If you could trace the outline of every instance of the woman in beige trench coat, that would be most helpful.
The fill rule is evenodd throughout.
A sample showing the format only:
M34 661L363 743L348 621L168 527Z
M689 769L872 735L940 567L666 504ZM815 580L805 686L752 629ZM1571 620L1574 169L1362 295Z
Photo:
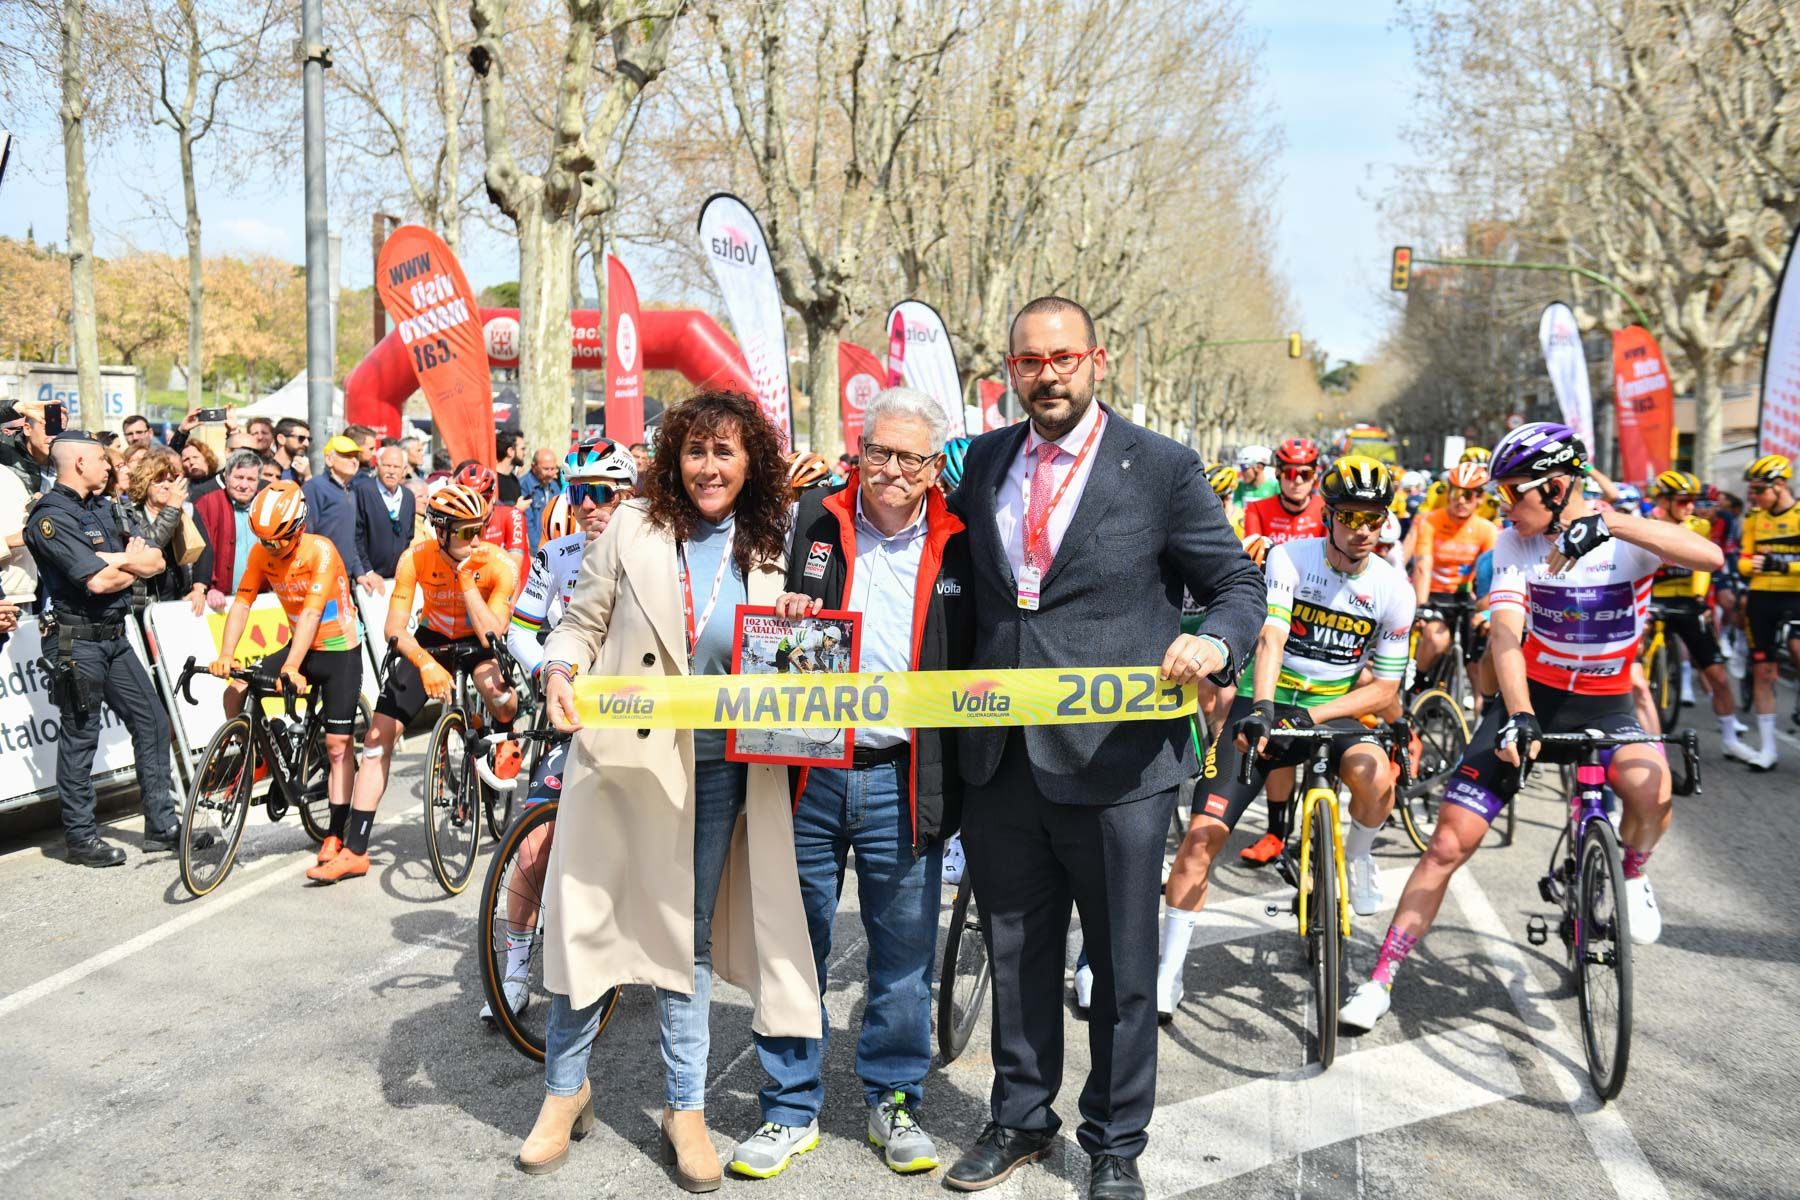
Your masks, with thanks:
M656 988L666 1075L663 1147L681 1185L692 1192L716 1189L722 1174L703 1119L712 973L746 989L754 1000L753 1030L763 1034L821 1037L819 994L795 866L790 802L783 768L725 762L723 731L610 728L578 731L564 783L545 890L545 979L553 998L547 1033L546 1100L517 1161L528 1173L554 1170L593 1121L587 1066L602 995L617 984L648 984ZM704 392L669 410L659 429L645 499L623 505L586 554L569 606L545 645L544 679L552 723L576 730L572 683L574 675L645 676L730 672L737 604L772 604L783 587L788 501L780 440L752 402L734 393Z

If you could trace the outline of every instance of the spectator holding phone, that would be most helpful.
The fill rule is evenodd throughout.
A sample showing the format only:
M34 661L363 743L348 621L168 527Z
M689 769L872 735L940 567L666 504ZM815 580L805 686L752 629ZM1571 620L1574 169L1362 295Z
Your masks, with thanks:
M64 411L60 403L29 400L20 402L0 414L0 419L13 433L0 441L0 464L12 470L31 495L45 494L55 482L55 473L51 463L50 442L63 429Z

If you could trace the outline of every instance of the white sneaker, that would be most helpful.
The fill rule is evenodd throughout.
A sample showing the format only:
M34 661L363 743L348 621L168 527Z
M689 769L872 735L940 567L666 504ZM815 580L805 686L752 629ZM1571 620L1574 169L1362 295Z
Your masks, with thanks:
M965 865L965 856L960 840L960 835L955 835L944 845L942 873L942 883L953 886L959 885L962 879Z
M1090 966L1084 963L1076 968L1074 979L1075 1003L1078 1010L1085 1011L1090 1008L1093 990L1093 973Z
M1645 876L1625 880L1625 895L1629 916L1631 941L1635 944L1654 944L1659 940L1662 929L1662 921L1650 882Z
M1721 738L1721 752L1724 757L1748 764L1752 764L1757 758L1757 752L1742 741L1736 736Z
M1179 971L1166 981L1159 972L1156 983L1156 999L1159 1021L1167 1021L1172 1019L1185 993L1184 973Z
M1388 988L1371 979L1364 982L1340 1010L1339 1019L1341 1025L1363 1032L1369 1031L1391 1008L1391 995Z
M1746 763L1753 769L1759 771L1770 771L1776 766L1778 759L1778 752L1775 746L1771 744L1758 750Z
M501 986L509 1009L515 1017L522 1013L529 1003L529 985L526 979L507 979ZM495 1020L490 1004L484 1002L479 1015L481 1021L491 1023Z
M1350 901L1353 911L1359 916L1373 916L1384 908L1384 898L1380 888L1377 869L1370 856L1349 858L1347 865Z

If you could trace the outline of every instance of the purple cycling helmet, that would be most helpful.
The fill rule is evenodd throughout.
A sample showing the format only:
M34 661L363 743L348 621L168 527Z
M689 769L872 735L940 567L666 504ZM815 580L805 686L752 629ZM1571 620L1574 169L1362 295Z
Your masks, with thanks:
M1538 478L1555 474L1582 474L1588 467L1587 447L1569 426L1552 422L1530 422L1508 432L1493 448L1490 466L1491 477L1495 479L1521 475Z

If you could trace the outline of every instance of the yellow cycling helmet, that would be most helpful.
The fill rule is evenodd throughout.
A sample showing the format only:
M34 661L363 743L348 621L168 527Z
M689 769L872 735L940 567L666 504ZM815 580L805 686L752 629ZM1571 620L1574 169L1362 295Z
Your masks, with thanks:
M1384 464L1369 456L1352 454L1338 458L1322 477L1320 489L1326 505L1331 507L1358 502L1379 505L1384 508L1392 502L1395 492L1394 479Z
M1792 464L1787 457L1775 453L1759 457L1746 468L1744 478L1751 481L1772 482L1792 480L1793 474Z
M1469 446L1462 453L1458 463L1468 463L1472 462L1486 464L1491 461L1491 451L1485 447L1479 446Z
M1231 495L1238 483L1237 469L1231 464L1216 463L1205 466L1204 472L1212 490L1222 498Z
M1656 479L1655 494L1662 496L1673 496L1684 495L1696 497L1702 493L1702 486L1697 476L1686 472L1671 469L1660 474Z

